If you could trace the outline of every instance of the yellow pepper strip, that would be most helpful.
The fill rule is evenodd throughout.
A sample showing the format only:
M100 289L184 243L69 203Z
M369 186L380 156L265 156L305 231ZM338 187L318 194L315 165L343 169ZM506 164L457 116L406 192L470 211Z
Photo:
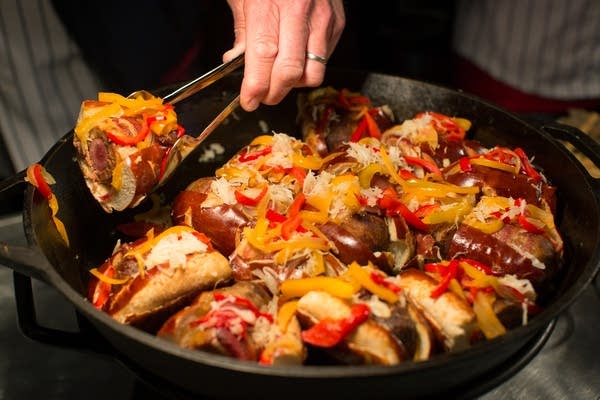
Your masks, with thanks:
M322 158L322 165L325 165L330 161L338 157L339 156L344 154L344 152L334 152Z
M340 279L331 277L319 276L321 277L316 277L297 279L286 280L281 283L280 288L282 295L288 298L294 298L301 297L311 291L324 291L334 296L345 299L350 299L356 291L353 285Z
M488 234L492 234L498 231L504 227L504 224L502 220L495 218L491 218L483 222L478 220L474 218L464 219L463 223L481 231Z
M307 169L312 170L317 170L321 168L323 161L320 157L315 155L303 156L297 153L293 153L291 159L292 157L292 162L294 166L296 166Z
M151 131L157 135L162 135L170 133L172 131L177 129L177 115L173 109L167 109L169 110L160 111L157 115L163 115L164 119L161 120L157 119L151 123L150 127Z
M502 324L493 310L492 305L492 300L491 296L487 296L481 292L477 292L473 304L473 310L475 313L479 327L487 339L491 339L506 334L506 329Z
M325 264L323 255L320 251L316 250L312 252L312 254L316 264L313 271L314 275L320 275L325 273Z
M261 135L256 137L255 137L250 144L250 146L265 145L271 145L273 140L273 136L271 135Z
M135 98L127 98L119 94L106 92L100 92L98 95L98 101L117 104L125 107L133 109L148 108L154 108L162 106L163 102L162 98L154 97L148 99L144 99L140 97Z
M449 283L449 289L454 293L460 297L461 299L466 300L466 296L465 296L463 288L461 287L459 282L454 278L452 278Z
M75 133L81 141L85 141L85 138L90 129L97 125L101 121L107 118L112 117L116 117L121 116L123 112L119 104L108 104L102 107L94 113L84 118L79 122L77 124L75 128Z
M263 248L269 253L279 251L288 248L293 251L308 249L320 250L324 251L329 250L329 246L327 242L323 241L321 238L309 237L301 237L297 238L293 238L289 240L282 240L275 242L266 243Z
M457 223L467 214L472 210L472 206L466 202L458 202L447 206L443 206L436 209L424 217L422 221L426 224L453 223Z
M330 240L317 226L310 222L306 221L304 221L302 225L305 228L310 231L318 238L319 238L328 244L328 249L336 251L334 243L330 241Z
M286 332L290 321L295 314L298 306L298 301L289 301L283 304L279 309L277 316L277 326L281 332Z
M358 142L359 144L372 147L378 148L383 145L382 144L380 140L376 138L369 136L368 136L361 138Z
M378 164L371 164L359 171L358 175L359 183L362 188L370 188L372 179L374 175L378 173L381 175L385 175L385 171L382 165Z
M328 216L328 212L303 210L302 209L299 213L302 218L303 221L305 221L322 224L327 222L329 218Z
M478 165L492 168L501 170L512 173L512 174L517 175L519 172L519 166L516 166L489 159L482 157L479 157L470 159L470 163L474 165Z
M112 285L118 285L126 283L129 279L129 278L118 279L109 277L100 272L97 268L92 268L89 272L96 277L101 281Z
M458 263L467 276L473 280L469 284L478 288L493 287L496 292L499 287L498 281L494 276L488 275L470 264L462 261Z
M369 268L364 268L360 266L356 262L352 262L348 268L348 273L350 277L370 292L389 303L394 303L398 301L398 295L389 289L379 285L371 279L371 272L376 272Z
M289 248L285 248L280 251L274 256L274 262L279 265L285 265L291 254L291 250Z
M113 170L112 175L111 185L114 189L118 191L121 190L122 186L123 169L125 165L125 161L119 161Z
M414 193L432 197L446 197L449 193L464 194L475 194L479 193L480 189L478 186L468 187L463 187L446 183L440 183L421 180L413 180L409 181L404 181L403 188L406 193Z
M404 186L408 183L399 176L384 147L385 146L381 146L380 151L381 158L384 165L388 173L392 180L401 185Z
M124 256L133 256L136 260L138 268L138 271L141 277L143 278L145 274L145 263L141 253L140 253L136 251L130 251Z
M59 234L67 246L68 248L70 245L70 243L65 226L61 220L56 216L58 212L59 207L58 202L55 195L51 194L48 200L48 203L51 210L51 214L53 222Z
M306 201L307 204L318 209L321 214L328 215L331 204L333 200L334 194L330 190L325 193L316 195L307 196Z
M458 117L451 117L451 121L452 119L459 127L465 131L468 131L471 127L471 121L467 119Z

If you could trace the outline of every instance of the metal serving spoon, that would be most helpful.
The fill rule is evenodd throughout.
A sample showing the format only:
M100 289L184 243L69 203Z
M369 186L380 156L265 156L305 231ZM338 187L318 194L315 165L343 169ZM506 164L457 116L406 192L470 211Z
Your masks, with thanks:
M165 163L164 171L159 181L150 192L146 194L135 203L139 204L144 199L153 193L166 182L183 160L215 130L239 105L240 99L239 94L204 128L204 129L196 138L188 135L184 135L177 139L169 151ZM203 75L188 82L163 97L163 100L171 104L174 104L185 99L203 89L244 65L244 52L233 59L216 67ZM153 95L145 90L140 90L130 94L128 97L133 98L140 96L144 98L148 98Z

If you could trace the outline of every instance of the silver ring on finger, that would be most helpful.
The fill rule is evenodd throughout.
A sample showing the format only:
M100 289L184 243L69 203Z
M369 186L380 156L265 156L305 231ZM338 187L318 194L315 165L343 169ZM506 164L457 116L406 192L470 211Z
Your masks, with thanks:
M328 58L321 56L318 55L307 51L306 54L306 59L316 61L324 65L326 65L328 61Z

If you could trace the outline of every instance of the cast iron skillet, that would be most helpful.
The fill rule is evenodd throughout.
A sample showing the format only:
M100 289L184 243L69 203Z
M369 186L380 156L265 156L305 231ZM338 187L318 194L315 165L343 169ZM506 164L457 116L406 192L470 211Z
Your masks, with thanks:
M412 398L438 395L479 379L487 379L519 353L535 345L537 337L548 331L554 318L576 299L596 273L600 259L600 224L599 185L558 140L568 140L600 166L600 146L576 129L558 125L536 128L504 110L463 93L417 81L386 75L338 70L329 73L325 84L361 91L372 98L376 104L388 103L399 119L411 118L418 112L429 110L469 118L473 123L472 136L487 145L521 146L543 168L546 175L558 188L559 203L558 224L566 243L566 266L543 312L523 327L510 331L506 335L457 353L441 355L426 362L409 362L393 367L356 366L311 366L272 368L197 351L185 350L139 330L117 323L107 315L94 309L85 298L85 288L89 275L87 270L100 264L111 252L117 238L114 227L149 206L143 204L136 210L120 214L105 214L89 194L75 161L71 131L43 157L42 163L58 182L52 187L59 201L61 218L68 230L72 246L64 246L52 224L46 202L32 187L27 187L24 195L23 220L29 247L0 246L0 262L16 270L16 299L19 308L30 312L20 317L27 333L41 341L81 348L97 348L96 341L85 329L75 333L56 331L36 325L34 310L31 304L31 277L43 280L58 290L74 305L82 320L90 323L121 359L187 393L218 397L306 398L317 394L320 398ZM262 121L268 124L268 130L295 134L296 93L292 93L280 106L262 107L251 115L240 111L213 134L207 143L190 156L163 190L164 200L168 202L191 181L200 176L212 175L215 169L261 131ZM227 102L239 84L239 78L234 77L222 81L178 106L178 116L188 132L198 132ZM209 163L198 163L198 157L213 141L222 144L226 151ZM0 194L7 195L13 192L22 174L2 183Z

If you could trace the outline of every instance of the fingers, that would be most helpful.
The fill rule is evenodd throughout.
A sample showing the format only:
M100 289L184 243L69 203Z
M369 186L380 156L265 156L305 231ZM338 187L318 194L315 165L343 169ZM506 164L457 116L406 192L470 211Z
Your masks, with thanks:
M308 19L311 14L311 10L313 5L313 1L295 1L289 2L285 10L281 10L279 40L279 44L277 56L274 62L271 74L269 89L262 102L266 104L278 104L290 90L297 85L302 78L304 73L306 58L306 45L309 34L309 24Z
M318 1L314 8L311 16L309 25L310 33L307 44L307 51L322 57L327 58L331 55L339 40L345 26L345 15L342 0L327 1ZM296 86L303 86L314 87L318 86L322 83L326 69L324 64L318 61L307 59L303 76Z
M273 0L245 0L244 11L246 18L246 47L244 76L241 88L240 99L241 106L248 111L253 111L267 95L269 91L273 66L279 50L280 11L277 2Z
M309 23L310 34L306 45L306 51L310 52L316 55L327 59L330 54L329 41L332 31L331 20L334 16L333 11L329 5L329 1L318 1L315 5ZM298 82L298 86L317 86L321 84L325 73L326 65L316 60L306 59L306 63L302 79Z
M244 52L246 44L246 23L243 6L244 2L243 0L228 0L228 4L231 9L233 17L233 26L235 39L233 48L223 54L223 62L228 62L243 52Z
M304 86L317 86L322 83L326 66L318 61L305 59L307 51L326 58L330 56L338 42L345 25L345 17L342 0L228 0L233 13L236 38L234 47L222 56L226 62L245 50L245 71L240 93L241 105L247 111L254 111L261 102L270 105L279 103L292 88Z

